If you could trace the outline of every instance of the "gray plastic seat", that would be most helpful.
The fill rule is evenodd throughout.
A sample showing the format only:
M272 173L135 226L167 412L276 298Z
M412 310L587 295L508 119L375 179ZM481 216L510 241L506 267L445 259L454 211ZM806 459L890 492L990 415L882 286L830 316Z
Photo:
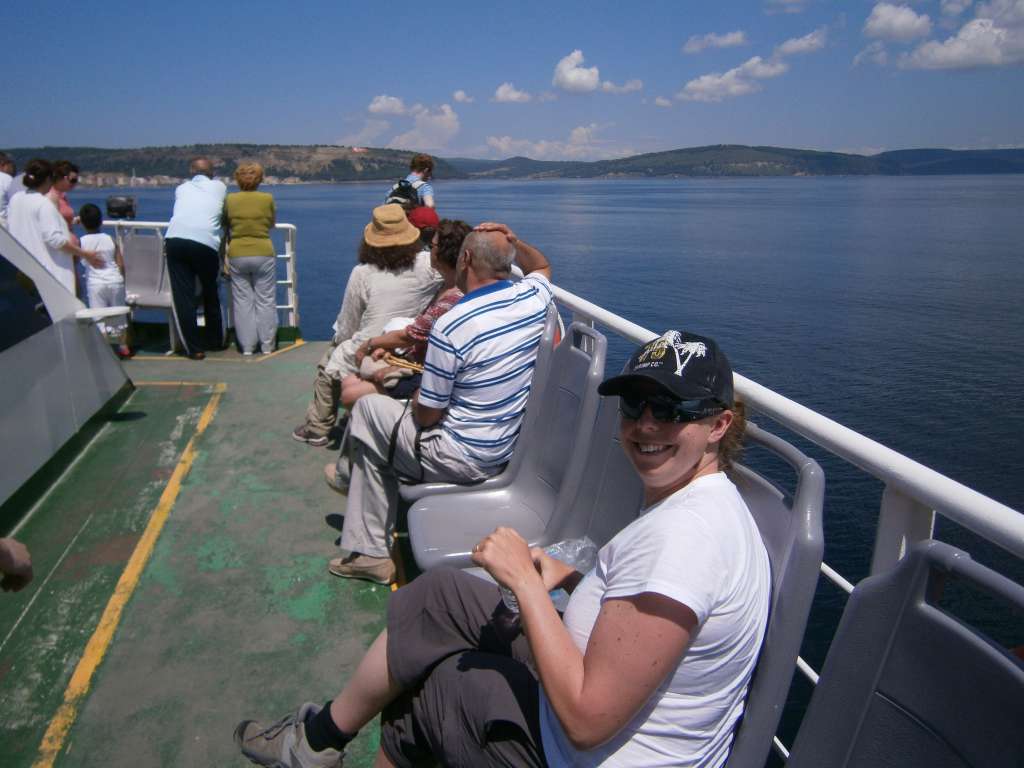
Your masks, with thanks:
M544 387L534 386L527 413L533 405L531 430L520 435L513 455L519 461L513 472L506 470L507 482L486 482L473 486L454 486L458 490L428 495L416 501L409 510L408 527L414 556L420 568L427 569L446 563L460 567L468 563L468 554L474 544L500 524L514 527L531 542L542 542L559 500L575 492L582 476L593 431L600 398L596 388L604 375L606 338L592 327L576 323L569 327L566 337L551 355L550 368Z
M164 239L160 234L148 235L128 230L120 234L119 240L121 245L125 269L125 290L127 304L134 308L159 309L167 311L171 350L177 349L177 339L176 324L169 277L164 254Z
M764 639L745 705L744 713L735 734L726 768L762 767L765 763L786 702L804 632L819 578L824 542L822 523L825 477L820 466L789 443L753 424L747 424L746 445L764 449L783 459L796 472L796 485L791 498L767 479L742 464L735 465L729 474L751 512L766 548L771 565L772 587L768 622Z
M1018 626L1024 607L1024 587L971 560L965 552L932 540L916 545L892 571L862 580L850 596L787 764L791 768L886 768L890 766L932 768L1020 768L1024 763L1024 728L1020 727L1024 704L1024 662L937 604L951 578L971 585L972 592L988 592L1017 615Z
M552 302L548 309L545 324L539 344L530 391L515 451L505 468L498 474L472 486L446 483L401 484L400 493L403 500L410 502L430 495L463 492L469 487L477 489L491 489L505 487L515 479L523 462L524 452L518 449L525 444L532 444L543 427L538 420L540 399L547 382L556 338L559 326L557 306Z

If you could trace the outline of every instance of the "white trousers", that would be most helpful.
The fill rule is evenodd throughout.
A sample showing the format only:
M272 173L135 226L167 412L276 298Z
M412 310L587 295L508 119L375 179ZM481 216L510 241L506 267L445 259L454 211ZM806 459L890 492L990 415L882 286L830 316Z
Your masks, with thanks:
M99 283L92 281L87 282L87 292L88 304L90 308L100 308L118 306L124 306L126 302L125 286L124 282L116 283ZM123 343L123 338L127 328L127 314L105 319L99 324L102 332L109 338Z

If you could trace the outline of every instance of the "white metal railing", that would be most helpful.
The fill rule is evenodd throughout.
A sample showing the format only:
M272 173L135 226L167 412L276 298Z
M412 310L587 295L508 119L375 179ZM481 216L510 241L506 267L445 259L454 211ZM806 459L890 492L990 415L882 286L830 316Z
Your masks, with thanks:
M751 408L768 417L834 455L852 464L884 484L870 572L876 574L892 568L912 544L931 537L936 513L959 524L1018 557L1024 557L1024 515L822 415L734 372L735 390ZM637 345L656 338L657 334L555 285L554 293L559 306L573 313L573 320L599 326ZM855 585L826 563L822 563L821 573L848 595ZM796 667L814 686L820 675L804 659L798 657ZM786 746L776 737L772 745L784 761L789 754Z
M296 246L296 238L297 230L295 225L286 223L275 224L275 230L281 232L284 238L284 253L276 254L277 260L285 262L285 278L277 280L277 285L285 289L285 304L277 303L277 311L285 313L285 326L299 328L299 304L297 287ZM133 231L152 232L163 241L169 222L163 221L144 221L116 219L103 221L103 225L114 229L115 237L123 252L123 234L125 230Z

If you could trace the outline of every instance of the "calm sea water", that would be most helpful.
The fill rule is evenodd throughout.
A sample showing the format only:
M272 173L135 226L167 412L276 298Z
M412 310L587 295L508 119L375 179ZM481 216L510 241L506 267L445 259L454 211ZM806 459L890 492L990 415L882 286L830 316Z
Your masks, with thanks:
M1024 373L1024 322L1020 309L1024 285L1024 176L674 180L437 182L439 213L472 222L502 220L549 256L557 283L653 330L683 328L710 334L721 342L739 372L1014 507L1024 508L1021 436L1024 431L1024 406L1018 396ZM382 199L385 182L273 187L280 221L297 224L301 326L307 339L328 338L370 209ZM840 462L827 463L829 490L829 542L856 578L865 572L870 555L863 532L873 525L880 488ZM173 203L173 190L135 190L141 218L167 219ZM71 202L102 202L111 190L79 190ZM609 369L621 365L629 345L613 342Z
M1024 281L1024 176L676 180L436 182L440 214L469 221L500 220L546 252L558 284L653 330L680 328L706 333L720 340L739 372L1015 508L1024 509L1021 437L1024 432L1024 404L1019 397L1024 371L1024 321L1020 310ZM306 339L328 338L370 209L382 200L387 183L273 187L280 221L297 224L301 326ZM855 582L867 572L881 485L797 438L799 445L820 460L827 474L826 559ZM844 600L827 585L820 589L804 655L818 667ZM938 534L1023 582L1022 564L941 520ZM1012 642L1019 627L989 601L970 599L963 608L988 629ZM167 219L172 208L173 190L132 190L139 202L139 218ZM619 368L629 350L628 344L612 342L608 370ZM111 190L80 190L71 202L102 202Z

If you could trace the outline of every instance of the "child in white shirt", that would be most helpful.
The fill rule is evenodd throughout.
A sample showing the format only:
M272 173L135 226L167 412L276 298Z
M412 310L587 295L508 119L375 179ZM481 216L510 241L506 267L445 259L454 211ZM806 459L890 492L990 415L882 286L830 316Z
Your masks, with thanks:
M103 266L86 265L87 293L89 306L93 308L125 305L124 265L120 249L108 234L100 232L102 221L101 211L96 205L87 204L82 206L79 212L80 221L88 233L81 240L83 249L95 251L103 261ZM132 353L126 342L127 330L127 315L121 315L106 319L101 326L107 338L117 344L117 355L122 358L130 357Z

